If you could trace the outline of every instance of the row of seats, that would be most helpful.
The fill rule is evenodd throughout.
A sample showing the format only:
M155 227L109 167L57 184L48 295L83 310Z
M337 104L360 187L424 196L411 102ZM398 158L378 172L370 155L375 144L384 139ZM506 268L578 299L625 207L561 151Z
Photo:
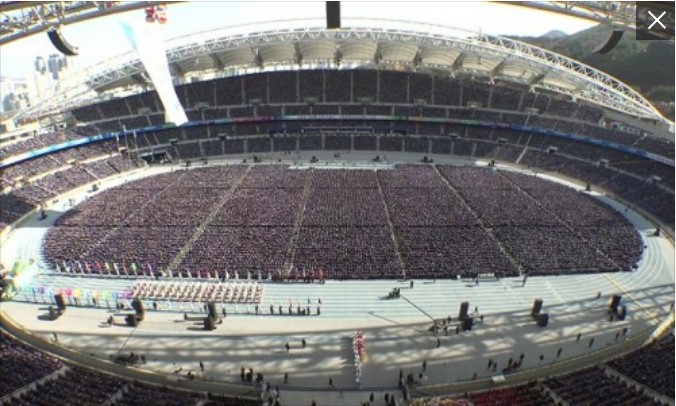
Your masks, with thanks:
M252 406L258 404L255 399L228 396L224 395L183 390L130 381L103 373L82 368L62 361L46 353L24 344L0 330L0 359L2 367L0 371L0 398L8 395L22 388L26 389L19 394L5 400L3 404L14 406L44 405L53 404L84 405L106 404L121 405L147 405L151 404L178 405ZM52 378L37 382L54 371L64 367L63 372Z
M286 72L271 72L219 79L176 86L177 94L182 105L188 109L198 108L204 106L234 106L254 103L264 105L270 104L301 103L313 97L317 102L356 103L368 99L375 103L412 103L422 100L429 105L463 106L473 106L522 111L529 109L553 116L570 117L594 123L598 122L603 114L601 109L546 95L533 93L503 85L498 86L476 81L448 78L438 78L424 74L368 70L342 71L324 70L320 71ZM108 101L75 109L73 113L80 122L90 122L110 118L157 113L161 111L155 91Z

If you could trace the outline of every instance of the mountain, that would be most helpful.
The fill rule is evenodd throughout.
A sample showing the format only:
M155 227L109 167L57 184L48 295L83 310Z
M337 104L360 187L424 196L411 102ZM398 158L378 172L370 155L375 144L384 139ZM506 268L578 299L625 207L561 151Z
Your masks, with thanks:
M540 38L544 40L553 40L563 38L569 36L566 33L558 30L553 30L546 33L539 37Z

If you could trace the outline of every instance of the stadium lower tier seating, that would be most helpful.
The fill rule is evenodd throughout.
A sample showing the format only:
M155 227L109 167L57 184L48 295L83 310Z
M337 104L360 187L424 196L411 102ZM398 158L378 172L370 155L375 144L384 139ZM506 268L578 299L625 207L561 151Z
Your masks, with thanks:
M556 402L540 387L535 382L531 384L510 388L487 391L471 394L469 398L475 406L517 405L522 406L539 406L556 405Z
M3 404L15 406L23 406L59 404L80 405L110 404L115 405L192 405L251 406L259 404L255 399L235 397L225 395L183 390L137 382L132 382L122 378L76 366L58 359L44 352L28 346L0 330L0 398L18 392ZM59 370L57 374L47 377L53 372Z
M15 221L39 205L60 194L88 183L114 175L139 168L133 160L119 156L114 157L103 157L97 160L80 164L76 166L70 166L66 168L31 181L24 179L21 185L14 186L8 194L0 194L0 228Z
M673 399L675 395L674 388L674 381L675 365L674 367L675 353L674 348L675 340L673 334L670 334L650 345L621 358L616 359L608 364L613 369L635 381L668 397Z
M617 378L608 377L600 368L590 368L584 370L546 380L542 383L552 390L562 399L572 405L604 406L627 405L639 404L644 405L660 405L661 403L643 394L643 390L637 390L627 386Z
M0 362L2 366L0 369L0 397L7 395L24 386L48 375L62 367L63 363L57 359L49 356L12 338L3 332L0 332Z
M0 397L14 394L4 403L9 405L78 404L144 405L151 404L174 405L198 405L249 406L260 404L255 399L192 391L131 381L64 362L42 351L24 344L0 330L0 360L2 364L0 371ZM609 366L620 373L621 377L614 377L597 367L589 368L523 385L466 394L462 396L427 398L415 399L410 403L414 406L448 405L461 404L467 400L478 406L487 405L555 405L561 400L573 405L622 405L626 404L659 405L644 389L627 386L621 376L628 377L673 399L674 335L669 334L655 343L610 362ZM140 356L131 354L129 358L136 362Z

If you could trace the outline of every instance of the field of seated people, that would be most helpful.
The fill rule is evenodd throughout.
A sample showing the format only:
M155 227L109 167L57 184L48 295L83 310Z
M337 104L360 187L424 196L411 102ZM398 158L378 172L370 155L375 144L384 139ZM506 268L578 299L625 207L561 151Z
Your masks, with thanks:
M327 279L373 279L474 277L483 272L511 277L522 273L537 275L629 271L641 257L642 243L638 233L620 213L582 192L527 175L482 168L423 165L401 165L392 170L366 170L296 169L281 165L234 165L185 170L149 177L102 192L65 213L48 232L43 249L55 270L82 268L84 273L111 273L113 269L142 274L149 269L199 277L204 271L224 279L226 272L269 278L301 278L307 273L320 270Z

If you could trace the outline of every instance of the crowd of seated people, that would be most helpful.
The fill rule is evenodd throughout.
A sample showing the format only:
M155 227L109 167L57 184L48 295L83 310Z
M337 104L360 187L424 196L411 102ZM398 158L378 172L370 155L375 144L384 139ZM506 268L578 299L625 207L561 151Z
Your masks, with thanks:
M41 351L28 346L0 331L0 359L2 363L0 370L0 398L23 388L22 392L5 400L6 405L69 404L87 405L93 404L134 405L160 404L165 405L196 405L201 404L229 406L252 406L257 404L253 399L209 393L206 397L202 392L177 389L138 382L130 382L124 379L72 365L61 361ZM60 374L45 380L41 379L60 369Z
M35 389L22 394L17 398L12 398L9 405L27 405L61 403L66 399L73 404L96 404L109 399L125 386L125 380L73 366L57 379L38 383Z
M528 384L520 386L475 393L470 394L469 398L472 402L474 406L513 405L534 406L544 406L549 405L554 406L556 403L535 381Z
M648 346L623 357L613 360L607 365L633 380L666 396L673 399L675 395L674 388L674 361L675 357L674 346L675 341L673 334L669 334L661 339L656 341Z
M366 226L387 225L387 214L378 189L368 189L362 188L356 193L353 189L341 188L321 188L312 190L305 205L303 216L303 226Z
M3 142L0 146L0 158L3 158L30 151L43 148L51 143L56 143L61 142L60 138L58 137L59 133L53 132L48 133L35 136L20 137L15 142Z
M313 172L312 181L312 189L319 189L327 188L331 189L350 189L365 188L369 189L378 188L378 178L375 171L371 170L347 170L340 169L336 170L317 170Z
M412 227L431 226L470 226L478 224L472 214L453 193L449 188L416 189L412 188L383 188L383 192L390 214L392 223L396 226Z
M468 277L477 275L481 273L496 273L508 276L514 276L518 273L496 243L483 228L477 227L395 227L395 233L399 239L400 249L403 261L411 277L420 278L445 278L461 276Z
M14 179L19 177L28 178L61 167L65 166L72 160L79 161L114 152L114 142L104 142L102 143L92 144L60 151L35 158L7 168L3 169L3 176L10 182Z
M600 369L594 367L562 376L548 379L544 381L544 385L551 389L563 400L572 405L612 406L621 404L626 405L632 404L651 405L660 405L661 403L645 395L642 390L637 390L627 386L617 378L612 378L608 376Z
M13 194L0 194L0 229L7 225L12 223L17 220L25 214L37 207L30 201Z
M138 262L165 268L195 233L196 229L209 217L204 233L188 249L180 268L194 273L202 269L278 272L288 260L305 269L325 268L329 278L399 276L401 269L393 239L398 241L405 266L415 277L449 277L489 272L515 273L514 267L501 248L532 273L555 273L629 270L639 261L642 245L634 229L617 213L585 195L531 176L508 174L490 169L442 166L436 168L429 165L403 165L392 171L362 171L296 170L280 165L201 168L159 175L126 184L92 197L88 203L61 216L47 235L45 250L55 263L83 258L93 262L122 264ZM97 226L95 238L87 239L88 227ZM479 265L473 255L479 250L486 262Z
M595 246L623 269L627 269L637 262L642 252L642 242L634 228L625 217L615 210L611 210L600 201L584 193L571 193L570 189L562 185L551 182L544 182L532 176L504 171L503 175L517 184L539 203L537 204L549 213L553 214L588 241L590 245Z
M565 176L589 183L593 189L601 188L654 216L667 224L674 224L674 194L659 187L659 183L650 183L599 165L573 160L557 154L550 154L532 150L528 150L520 163L534 170L542 170L550 172L557 172Z
M0 358L2 365L0 369L0 397L7 395L18 389L23 387L48 375L64 366L61 361L38 350L24 344L10 336L0 331Z
M294 265L301 269L309 270L320 268L324 268L326 278L339 279L366 279L399 278L402 274L401 267L388 226L360 226L352 227L330 226L315 227L310 226L300 228L295 248Z
M15 178L21 178L21 186L15 184L11 192L18 196L23 196L37 203L43 202L46 198L55 196L71 189L110 175L125 172L129 170L137 168L137 163L129 158L120 156L115 156L92 162L79 163L76 165L57 165L60 169L30 181L26 178L32 174L23 172L26 169L23 164L9 168L11 172L8 170L12 176L23 175ZM28 186L34 186L48 193L45 195L41 193L34 194L32 190L24 190ZM48 157L40 160L52 160Z
M167 387L162 387L136 382L128 384L124 389L122 397L111 402L113 405L136 406L145 406L151 404L158 404L170 406L196 405L203 400L203 396L199 393L172 389Z
M564 226L553 227L549 226L544 229L540 227L519 226L517 227L501 227L496 230L496 237L502 241L508 252L520 262L531 275L601 272L618 270L617 266L606 257L598 252L596 248L585 241L576 233Z
M673 141L668 140L658 137L646 135L635 142L632 146L638 149L643 150L660 155L665 156L669 158L674 159L674 152L676 149Z
M45 250L54 261L59 261L86 258L92 261L120 263L124 261L136 261L166 265L194 231L195 224L199 224L204 213L194 213L190 210L193 204L208 204L209 199L203 196L202 189L180 196L183 190L170 190L164 182L171 182L181 178L181 173L155 176L130 184L124 184L119 188L105 191L91 198L86 204L76 207L58 219L54 227L50 228L45 243ZM161 195L168 190L174 192L166 194L167 199L177 207L176 212L168 213L173 204L158 204L158 210L143 210L159 201ZM149 247L144 247L143 241L153 241L157 249L156 253ZM117 242L114 244L104 244L103 239ZM99 234L87 240L86 235ZM71 240L63 240L61 236L68 236ZM139 189L133 188L144 186L149 188ZM160 224L153 224L154 219Z
M81 164L43 176L32 181L22 180L21 184L15 184L9 193L1 195L0 205L3 209L0 215L0 223L10 224L28 212L37 205L45 202L49 199L67 191L94 181L129 170L137 168L135 162L122 156L118 156Z
M274 273L281 269L285 262L289 243L293 231L292 227L229 227L209 226L193 245L181 263L181 268L189 270L194 273L195 269L211 269L218 270L222 278L226 270L231 273L237 271L242 274L248 271L253 272Z

